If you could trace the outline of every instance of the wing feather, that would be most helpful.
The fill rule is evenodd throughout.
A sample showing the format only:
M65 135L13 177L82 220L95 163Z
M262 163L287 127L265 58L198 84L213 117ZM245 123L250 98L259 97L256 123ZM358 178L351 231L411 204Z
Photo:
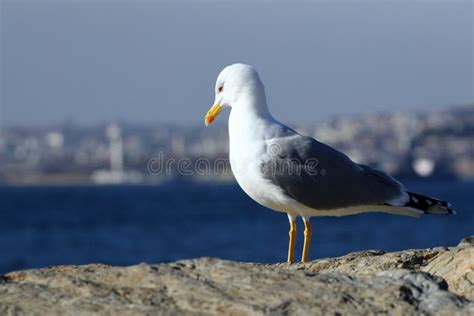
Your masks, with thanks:
M330 210L365 205L401 205L402 201L406 199L406 191L400 183L385 173L353 162L349 157L334 149L309 137L302 136L292 131L282 137L274 138L267 140L267 153L264 157L261 164L261 170L265 178L281 188L286 194L295 200L311 208L322 210Z

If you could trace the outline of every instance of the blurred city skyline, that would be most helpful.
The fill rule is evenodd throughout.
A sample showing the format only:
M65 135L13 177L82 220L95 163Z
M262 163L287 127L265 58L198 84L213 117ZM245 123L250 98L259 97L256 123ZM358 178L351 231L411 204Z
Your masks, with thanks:
M134 125L122 123L98 125L94 127L81 127L69 125L42 128L26 127L4 128L0 134L0 183L25 184L163 184L175 181L225 181L234 181L228 160L229 152L227 128L224 124L210 128L188 126L184 127ZM397 177L410 178L474 180L474 148L472 144L474 132L474 105L439 111L433 111L422 114L405 113L391 114L373 114L350 118L340 118L315 124L299 125L297 131L316 138L344 152L354 161L376 167Z
M209 105L214 99L213 90L216 76L223 67L234 62L250 63L256 67L265 83L270 109L276 118L292 123L311 123L333 117L364 113L406 111L428 111L453 105L471 104L474 99L473 83L473 1L372 1L262 2L120 1L20 1L2 0L1 5L1 84L0 125L53 125L68 121L80 124L120 121L136 123L200 124Z

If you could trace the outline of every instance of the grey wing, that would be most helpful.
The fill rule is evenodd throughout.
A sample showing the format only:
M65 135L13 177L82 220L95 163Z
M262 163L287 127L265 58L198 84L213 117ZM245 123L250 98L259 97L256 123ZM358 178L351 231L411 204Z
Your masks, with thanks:
M396 205L398 199L405 199L406 192L402 185L394 179L381 171L374 170L369 167L355 163L342 153L309 137L303 136L296 134L271 140L267 154L262 162L261 167L264 177L278 186L290 197L311 208L322 210L327 210L366 205L380 205L387 204Z

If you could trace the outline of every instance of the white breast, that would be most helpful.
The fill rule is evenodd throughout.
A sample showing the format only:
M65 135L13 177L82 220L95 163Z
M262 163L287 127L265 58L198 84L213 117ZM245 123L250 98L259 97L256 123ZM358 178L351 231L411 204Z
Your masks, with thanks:
M229 130L230 148L229 152L232 171L238 183L247 195L260 204L276 211L293 213L287 197L282 193L281 189L273 184L268 180L264 178L261 170L262 156L267 152L267 144L264 133L268 122L261 122L255 125L255 117L253 121L248 118L241 118L238 111L233 110L229 119Z

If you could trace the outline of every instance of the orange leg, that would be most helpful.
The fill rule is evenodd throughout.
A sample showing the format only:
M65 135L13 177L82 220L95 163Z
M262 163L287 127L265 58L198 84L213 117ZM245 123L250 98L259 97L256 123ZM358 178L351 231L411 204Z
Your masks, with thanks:
M303 218L305 227L304 234L304 239L303 252L301 260L301 262L308 262L309 247L311 239L312 229L311 224L309 219Z
M288 215L290 223L289 238L288 258L288 263L294 263L294 252L296 236L296 223L295 218L289 215Z

